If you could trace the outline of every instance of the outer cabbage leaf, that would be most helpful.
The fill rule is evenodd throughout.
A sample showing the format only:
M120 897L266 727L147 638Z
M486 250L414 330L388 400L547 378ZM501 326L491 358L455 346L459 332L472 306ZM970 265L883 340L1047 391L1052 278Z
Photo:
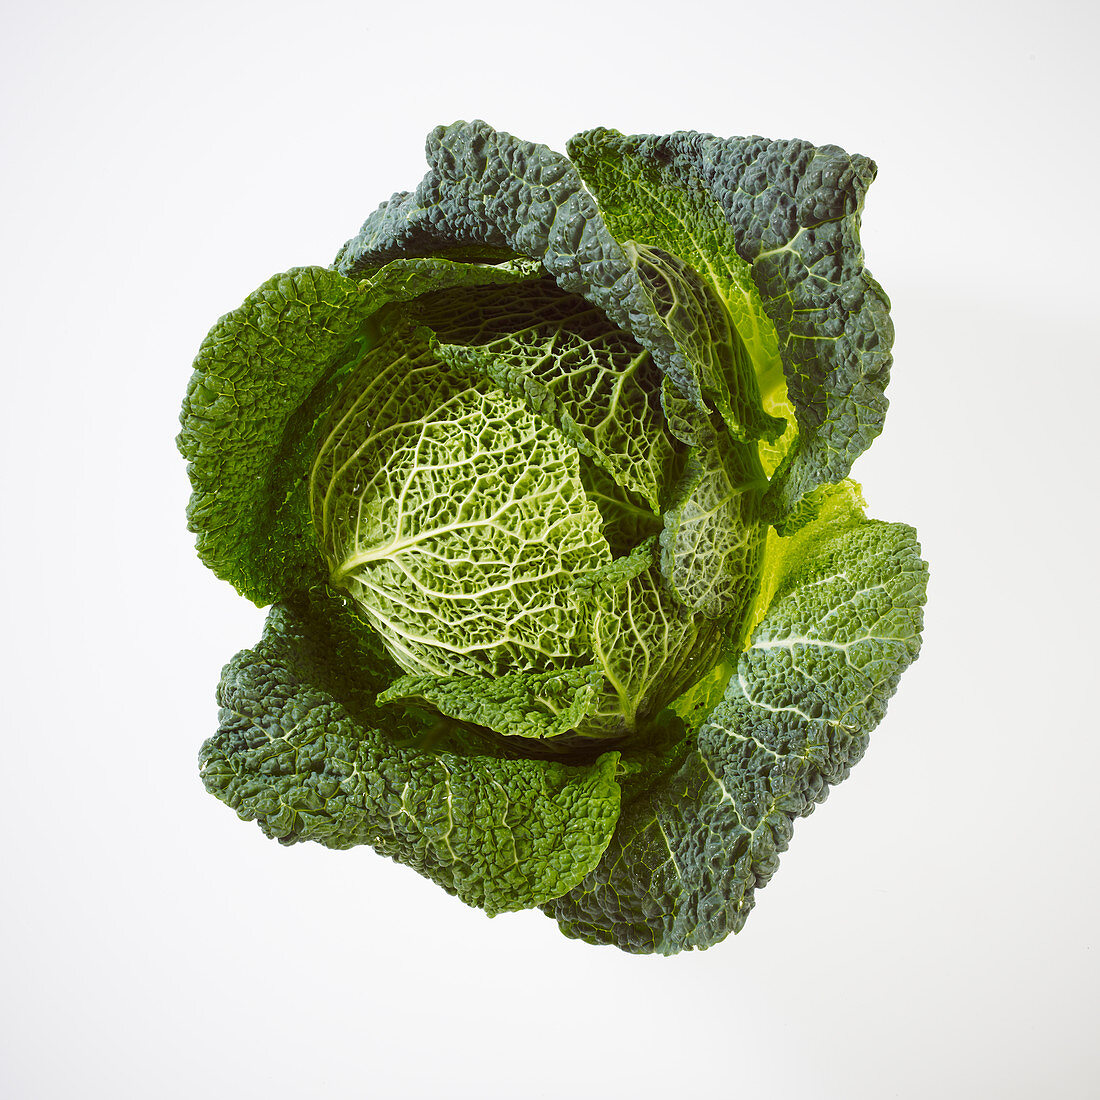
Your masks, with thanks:
M761 459L766 474L771 475L797 435L794 411L789 401L775 326L765 309L747 263L737 252L737 232L713 197L691 175L671 178L666 164L661 158L638 156L631 143L618 132L601 128L576 135L568 144L568 155L592 192L609 227L619 240L663 251L692 266L726 312L730 335L716 345L735 357L748 356L748 370L740 363L722 372L736 386L745 387L744 407L760 406L764 415L783 420L786 428L778 439L772 430L759 430ZM717 332L722 326L717 320L700 331Z
M178 446L188 462L193 491L187 514L190 529L196 533L198 555L209 568L259 605L270 603L286 592L319 580L323 572L305 516L300 470L307 469L313 453L313 422L331 396L335 380L354 356L364 318L361 289L351 280L321 268L303 268L273 277L247 298L242 306L218 321L200 348L183 408Z
M575 135L568 143L567 154L597 202L610 231L620 240L665 250L693 267L709 284L728 311L736 331L751 358L756 376L774 386L783 381L776 330L765 310L747 264L738 254L736 231L715 199L690 175L671 174L667 162L658 155L640 155L636 144L646 139L624 137L616 131L600 128Z
M337 600L317 595L274 606L257 648L238 654L225 670L219 690L221 727L203 746L199 761L206 789L284 844L312 840L336 849L366 843L428 877L464 901L493 913L530 907L567 891L597 863L617 820L621 792L616 778L618 753L610 752L585 765L516 758L500 744L456 729L431 729L409 716L374 707L373 696L393 676L393 665Z
M840 481L883 427L893 334L886 294L865 269L858 225L866 190L877 172L874 162L831 145L816 147L806 141L771 141L758 137L724 139L691 132L627 137L602 128L576 136L569 145L569 153L615 234L672 251L708 277L729 309L756 365L766 412L786 416L774 367L775 350L781 355L788 396L798 421L797 441L788 433L773 454L764 447L766 468L783 457L768 497L773 517L779 520L815 485Z
M495 282L514 283L530 277L530 269L515 264L493 267L419 258L388 264L367 281L355 281L325 268L298 268L270 279L213 327L200 348L182 410L178 447L188 462L193 491L188 510L189 528L196 533L198 554L206 565L256 603L264 606L292 591L319 582L324 574L309 521L306 476L316 448L319 424L344 379L371 341L370 318L385 303L404 301L430 290Z
M807 537L800 553L774 547L781 564L773 571L772 602L738 663L725 697L701 728L672 748L642 761L636 775L625 783L621 821L601 863L575 890L545 907L568 935L637 952L670 953L709 946L741 928L754 902L754 890L767 883L790 839L794 820L809 813L861 757L903 670L918 656L927 570L911 527L863 520L846 485L820 495L821 538ZM847 507L824 507L834 493L847 497Z
M622 246L609 229L569 159L545 146L520 140L476 120L434 129L425 142L429 171L415 191L396 194L369 217L356 237L346 242L335 260L336 269L347 275L363 274L396 257L434 255L484 249L497 256L525 256L539 261L564 291L581 294L599 308L615 326L633 336L700 411L706 408L703 389L718 381L729 390L726 380L712 377L709 347L701 360L698 339L684 340L695 324L708 324L708 311L690 307L693 300L706 301L707 289L692 270L672 269L651 251ZM775 427L758 410L743 417L742 429L750 434ZM737 382L730 391L742 401L747 395L747 382ZM733 358L727 366L744 365ZM657 294L660 282L669 284Z

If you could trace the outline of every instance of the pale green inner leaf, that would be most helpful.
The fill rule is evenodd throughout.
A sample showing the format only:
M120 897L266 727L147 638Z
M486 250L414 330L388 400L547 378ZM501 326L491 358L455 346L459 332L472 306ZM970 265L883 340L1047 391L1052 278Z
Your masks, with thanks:
M595 709L601 682L600 672L593 665L548 673L514 673L491 679L471 676L406 676L397 681L378 697L378 703L422 703L455 720L489 728L505 736L538 739L561 737L579 729Z
M601 312L580 296L563 293L550 279L509 287L485 287L461 296L435 295L418 302L418 315L436 336L435 351L443 361L457 369L480 373L559 430L571 444L610 473L617 483L647 501L654 514L659 512L675 458L674 445L665 428L659 400L661 376L650 357L631 337L615 328Z
M583 630L570 591L570 578L611 561L598 510L583 494L576 451L516 399L440 367L410 321L394 323L367 352L331 412L327 432L311 473L311 509L333 584L350 592L401 667L413 674L497 676L503 673L571 667L584 655Z
M661 540L663 573L675 593L689 607L710 617L738 621L748 608L759 583L760 556L766 529L760 520L760 500L766 484L753 447L731 440L723 430L707 432L705 424L698 429L701 439L694 449L680 498L666 514Z
M692 614L673 594L659 571L657 538L650 538L625 557L578 582L578 591L588 618L590 642L595 660L603 672L606 686L590 725L605 724L609 732L629 733L658 711L711 666L722 643L723 632L718 624L701 614Z

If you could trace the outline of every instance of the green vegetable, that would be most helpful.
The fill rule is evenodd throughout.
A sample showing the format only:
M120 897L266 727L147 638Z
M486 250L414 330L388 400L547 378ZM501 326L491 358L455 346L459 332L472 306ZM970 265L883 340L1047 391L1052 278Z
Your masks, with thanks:
M338 849L367 842L491 914L541 905L570 936L644 953L708 947L741 926L793 828L860 757L903 671L918 655L927 570L911 527L869 520L849 467L882 428L892 333L885 296L863 267L857 224L874 165L831 146L690 134L632 138L598 129L572 139L568 158L473 122L437 129L428 139L429 172L417 189L382 204L328 268L302 268L274 277L215 325L198 353L178 439L194 488L187 516L203 562L270 613L261 643L231 660L219 684L220 727L200 753L205 787L281 843L313 840Z

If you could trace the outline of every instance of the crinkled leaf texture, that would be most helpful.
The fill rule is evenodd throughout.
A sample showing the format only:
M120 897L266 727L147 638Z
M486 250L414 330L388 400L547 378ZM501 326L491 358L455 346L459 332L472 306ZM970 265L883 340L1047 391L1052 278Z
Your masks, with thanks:
M381 308L443 288L522 280L526 273L512 266L490 267L426 258L392 263L370 280L358 282L320 267L296 268L271 278L213 327L200 348L182 410L178 447L188 462L192 491L187 513L201 560L258 605L265 605L299 589L324 582L326 575L309 519L307 471L313 461L324 416L371 341L370 321Z
M570 158L475 122L436 128L427 139L428 174L414 192L399 193L373 213L337 256L336 268L347 274L366 273L390 259L484 248L499 256L525 256L538 260L564 289L582 294L653 354L659 366L699 408L717 408L738 423L736 408L764 390L768 415L783 417L792 406L797 423L774 456L782 463L768 490L771 515L778 523L815 485L839 482L883 428L893 335L887 296L866 270L858 231L865 194L878 169L873 161L832 146L750 137L725 139L697 133L628 137L606 129L580 134L570 142ZM728 306L736 344L720 362L702 361L686 332L712 329L701 306L694 309L696 328L682 324L683 308L669 321L661 300L707 301L712 293ZM646 260L655 248L683 262L675 266L693 285L669 285L656 299ZM752 411L742 414L748 435L771 431ZM785 378L787 393L778 391L776 355ZM745 374L745 349L756 368L756 379ZM664 264L661 282L674 277Z
M535 906L572 888L595 865L608 842L618 817L620 790L616 778L618 754L610 751L585 766L515 757L490 740L441 729L434 736L415 720L376 706L373 699L392 676L392 666L340 601L313 593L273 607L261 643L237 655L225 669L219 689L220 729L203 746L199 762L205 787L247 820L256 820L266 834L288 844L309 839L339 850L364 843L419 871L461 899L492 914Z
M854 487L848 484L819 491L815 518L789 539L775 539L770 549L773 599L737 664L724 698L692 736L645 760L628 782L620 824L601 863L575 890L545 907L567 934L595 943L612 943L631 951L670 954L689 948L706 948L741 928L753 904L755 890L768 882L790 840L795 819L808 814L863 755L869 734L882 717L903 671L918 656L927 574L912 527L864 520Z
M199 352L180 421L193 489L188 515L202 561L270 613L261 642L231 660L219 685L220 729L201 749L206 788L281 843L370 844L490 913L541 906L569 936L641 953L706 948L741 926L793 830L862 755L904 668L918 655L926 572L912 528L869 520L848 469L882 428L892 335L886 298L864 267L858 223L874 163L831 146L690 134L630 137L600 128L575 137L567 157L473 121L432 131L425 180L379 207L328 268L299 268L274 277L215 325Z

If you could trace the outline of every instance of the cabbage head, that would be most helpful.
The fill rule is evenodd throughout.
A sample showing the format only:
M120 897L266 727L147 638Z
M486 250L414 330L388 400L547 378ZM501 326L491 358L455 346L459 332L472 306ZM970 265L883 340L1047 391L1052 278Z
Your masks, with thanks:
M428 173L418 187L382 203L328 267L297 268L273 277L216 324L197 353L177 444L190 465L189 523L204 563L269 613L261 642L231 660L219 683L220 725L199 755L205 788L278 841L373 846L490 914L539 906L570 936L639 953L706 948L741 927L793 829L861 757L903 670L918 656L927 570L911 527L870 520L849 468L882 429L892 336L886 296L864 267L858 223L874 163L831 146L685 133L630 138L602 128L575 136L565 156L474 122L437 128L427 139Z

